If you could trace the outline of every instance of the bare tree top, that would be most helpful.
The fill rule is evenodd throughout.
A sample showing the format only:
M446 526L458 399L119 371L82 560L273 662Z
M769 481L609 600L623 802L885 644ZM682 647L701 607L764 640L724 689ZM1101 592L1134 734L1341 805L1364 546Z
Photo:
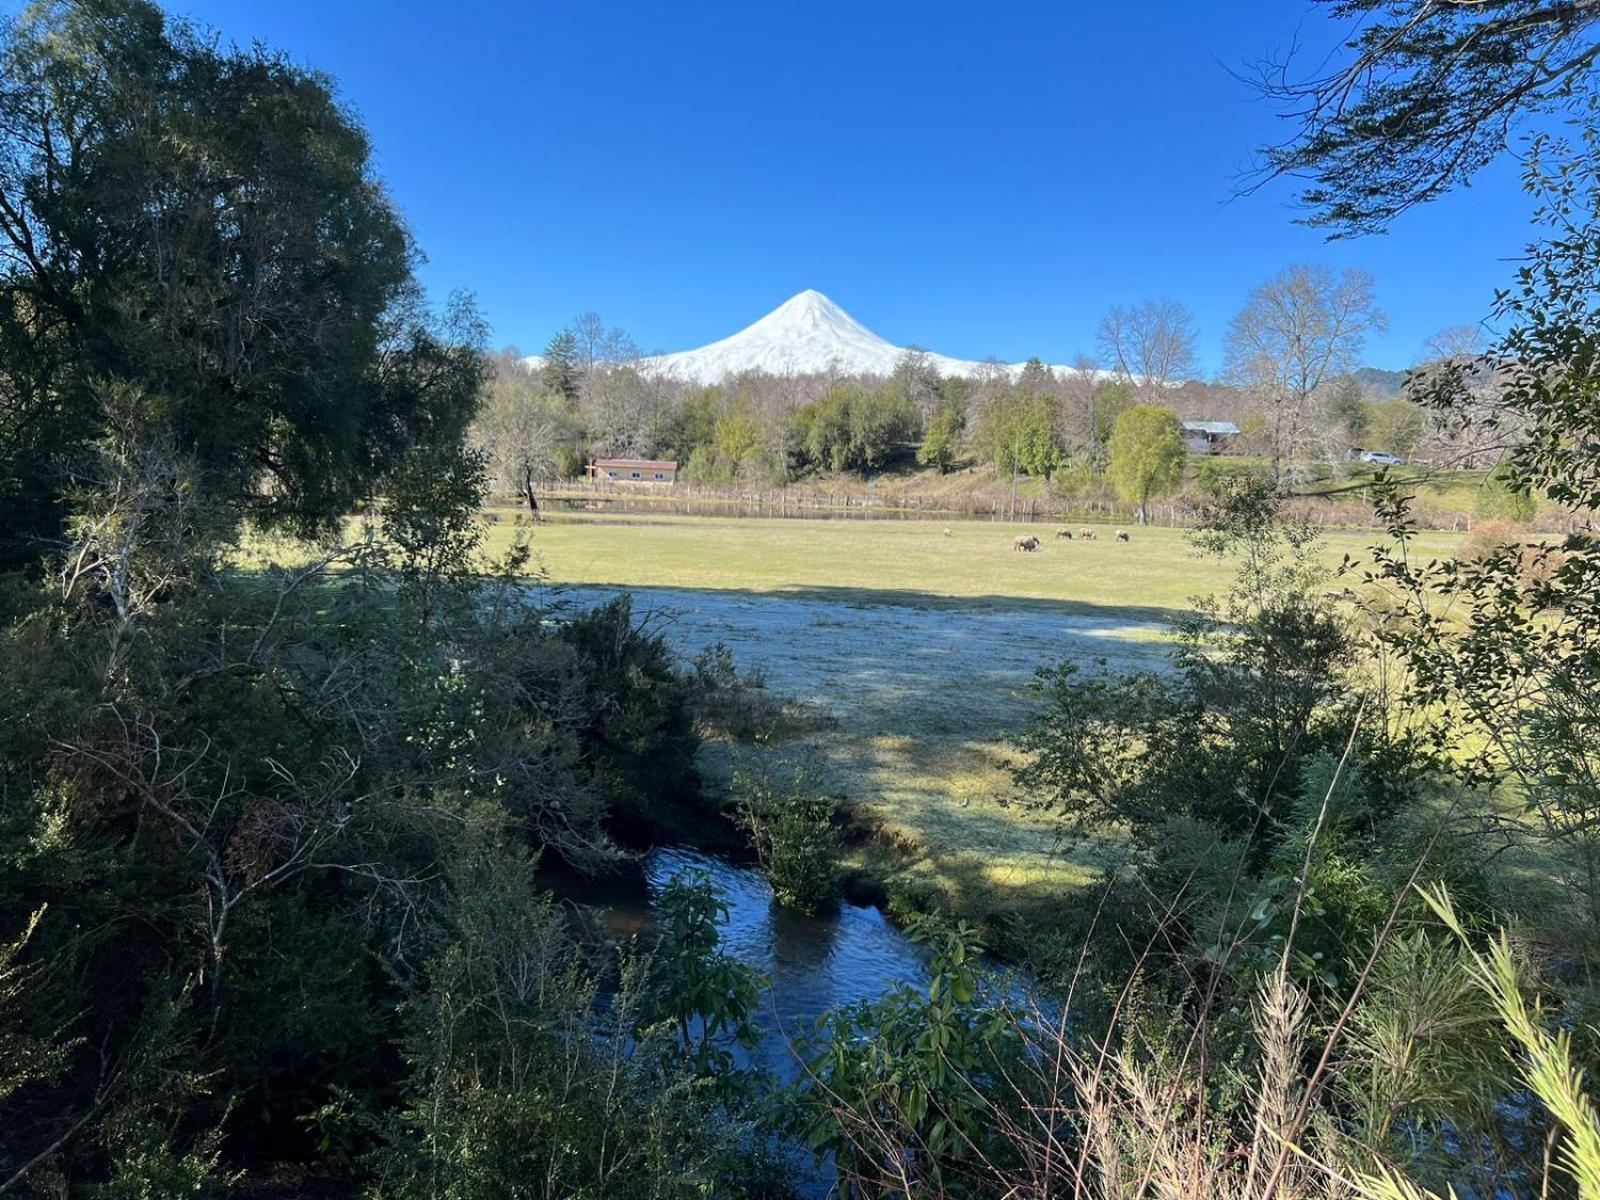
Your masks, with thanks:
M1132 305L1119 305L1112 308L1101 321L1098 334L1100 355L1121 376L1142 386L1160 388L1198 374L1197 339L1193 316L1187 306L1169 298L1155 298Z

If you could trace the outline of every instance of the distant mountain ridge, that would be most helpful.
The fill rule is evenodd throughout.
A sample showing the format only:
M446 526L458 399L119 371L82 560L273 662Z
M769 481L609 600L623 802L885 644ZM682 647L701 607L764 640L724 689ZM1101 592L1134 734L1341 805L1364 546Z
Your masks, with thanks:
M1370 399L1377 400L1395 399L1402 395L1406 372L1389 370L1370 366L1358 368L1350 374Z
M807 288L738 333L702 347L647 359L646 365L672 377L698 383L713 383L753 369L776 375L818 374L836 370L845 374L890 375L909 348L895 345L863 326L828 296ZM975 375L984 364L924 351L931 366L942 375ZM1006 364L1007 371L1020 372L1022 364Z

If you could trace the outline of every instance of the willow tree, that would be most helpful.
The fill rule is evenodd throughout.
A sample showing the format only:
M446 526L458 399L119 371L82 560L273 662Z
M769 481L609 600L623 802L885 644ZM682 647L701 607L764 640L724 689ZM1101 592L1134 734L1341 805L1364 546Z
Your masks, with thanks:
M1107 477L1123 500L1137 505L1137 518L1140 524L1147 523L1149 500L1172 493L1181 483L1186 453L1181 424L1172 410L1152 405L1136 405L1126 410L1118 417L1110 439Z

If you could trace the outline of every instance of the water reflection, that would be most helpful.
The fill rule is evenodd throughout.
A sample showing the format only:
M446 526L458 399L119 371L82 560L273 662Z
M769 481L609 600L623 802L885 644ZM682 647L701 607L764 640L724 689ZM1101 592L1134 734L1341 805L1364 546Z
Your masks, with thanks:
M762 973L769 982L757 1020L759 1040L754 1052L734 1055L741 1065L765 1068L782 1080L793 1081L801 1071L794 1044L816 1030L818 1018L828 1011L882 997L901 983L922 990L929 981L927 951L893 926L878 908L843 904L828 914L808 915L776 903L769 885L759 872L687 847L653 849L643 860L642 876L595 881L568 878L549 880L561 895L580 906L601 931L613 937L649 942L656 935L656 906L671 880L690 871L709 875L730 910L722 929L722 948ZM1031 1006L1042 999L1033 984L1019 973L1004 974L995 966L1001 994L1018 1009L1018 1017L1031 1025L1028 1014L1052 1027L1059 1014L1050 1006L1038 1011ZM831 1165L796 1151L792 1159L792 1183L802 1197L819 1198L831 1194L834 1175Z
M656 905L671 879L688 872L704 872L722 893L730 911L722 929L722 948L765 976L771 983L762 1001L762 1041L753 1059L787 1079L796 1071L790 1040L815 1029L818 1017L829 1010L881 997L899 983L923 988L928 980L926 952L894 927L879 909L842 904L834 912L812 916L777 904L762 874L690 848L671 847L652 850L643 862L643 887L620 880L560 888L569 898L584 906L607 934L621 938L653 936Z

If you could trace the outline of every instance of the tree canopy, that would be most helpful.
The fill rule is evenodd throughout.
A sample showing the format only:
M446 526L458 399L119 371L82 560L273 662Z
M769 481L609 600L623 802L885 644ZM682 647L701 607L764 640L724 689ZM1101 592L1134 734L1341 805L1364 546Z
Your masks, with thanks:
M1359 23L1343 59L1331 70L1303 76L1293 61L1260 63L1257 80L1294 128L1293 136L1260 152L1260 171L1253 185L1283 175L1301 181L1308 222L1343 236L1381 231L1399 214L1465 183L1506 149L1514 130L1528 117L1560 111L1593 92L1591 72L1600 51L1600 7L1570 0L1475 0L1471 3L1442 3L1426 0L1319 0L1335 19Z
M1107 476L1123 499L1137 504L1140 523L1148 519L1148 501L1176 488L1182 479L1186 451L1180 422L1172 410L1152 405L1136 405L1127 409L1118 417L1110 439Z
M86 0L79 4L34 6L0 32L0 453L0 561L32 560L61 537L66 494L89 468L89 448L107 432L102 395L113 382L147 394L146 414L171 434L174 450L193 465L193 483L243 517L306 532L325 527L350 509L418 438L459 435L481 382L478 328L465 308L456 328L443 332L425 317L412 273L415 255L408 233L370 166L370 145L325 78L267 50L226 48L143 0Z

